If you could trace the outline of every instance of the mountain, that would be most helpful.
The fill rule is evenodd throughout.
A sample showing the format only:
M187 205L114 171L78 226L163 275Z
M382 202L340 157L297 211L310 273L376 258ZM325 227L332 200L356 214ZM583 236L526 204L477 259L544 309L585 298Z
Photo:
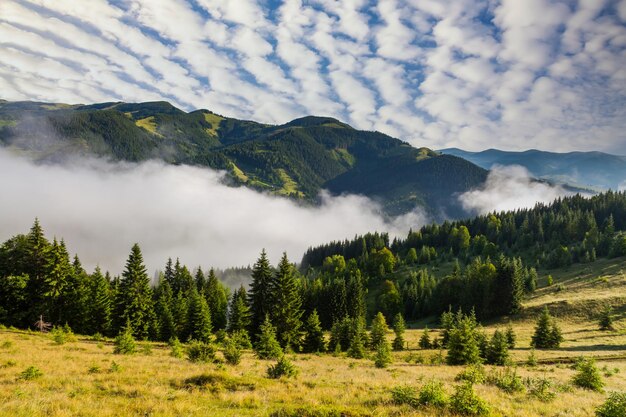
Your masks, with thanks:
M417 206L423 206L434 218L461 217L467 215L455 196L481 184L486 180L487 171L459 157L441 154L426 148L415 148L407 143L378 132L360 131L333 118L308 116L280 125L270 125L224 117L207 110L185 112L166 102L132 103L115 102L84 105L0 101L0 143L30 154L38 161L58 161L70 154L93 155L134 162L158 158L170 163L196 165L227 170L231 183L314 203L321 189L327 189L333 194L358 193L379 201L387 215L406 213Z
M468 160L485 169L490 169L495 165L520 165L526 167L531 174L536 177L550 180L554 182L582 187L598 189L611 189L616 190L625 185L626 179L626 156L620 156L599 152L581 152L557 153L541 151L533 149L522 152L512 152L490 149L479 152L470 152L456 148L440 149L443 154L457 156Z

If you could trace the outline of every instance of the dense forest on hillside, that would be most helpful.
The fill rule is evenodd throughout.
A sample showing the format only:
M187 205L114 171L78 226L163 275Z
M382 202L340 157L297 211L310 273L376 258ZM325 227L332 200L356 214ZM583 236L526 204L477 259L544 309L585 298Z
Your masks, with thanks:
M230 183L310 203L316 203L321 190L326 189L336 194L347 193L362 194L381 202L386 213L393 215L407 212L418 206L425 208L434 218L450 217L459 218L468 214L455 196L485 183L487 171L461 158L440 154L426 148L414 148L407 143L379 132L360 131L333 118L309 116L297 119L282 125L269 125L225 117L206 110L199 110L187 113L165 102L139 103L105 103L90 105L71 105L25 102L0 102L0 144L22 151L40 161L61 161L69 155L92 155L116 160L138 162L157 158L169 163L203 166L228 171Z
M231 293L211 269L206 275L200 268L192 270L176 261L168 260L158 282L150 283L138 244L133 246L121 277L112 277L98 268L91 274L84 270L77 255L71 260L63 240L49 242L37 220L28 233L11 237L0 246L0 323L25 328L32 327L39 318L57 325L67 324L80 333L114 335L129 327L136 337L155 340L182 339L207 339L213 332L228 332L244 339L256 340L268 326L275 328L280 345L296 349L305 349L305 336L311 327L333 330L333 334L361 327L379 311L388 322L399 316L411 320L461 308L483 318L519 313L524 295L533 292L537 285L537 269L564 267L573 262L592 262L598 257L626 256L626 193L609 192L588 199L577 196L557 200L551 205L538 205L533 209L491 214L464 221L425 226L419 231L411 231L406 239L389 242L387 235L376 233L311 249L305 254L300 272L285 253L276 268L271 266L264 251L253 265L250 288L242 286ZM450 274L439 275L439 265L454 264ZM346 350L347 344L334 340Z

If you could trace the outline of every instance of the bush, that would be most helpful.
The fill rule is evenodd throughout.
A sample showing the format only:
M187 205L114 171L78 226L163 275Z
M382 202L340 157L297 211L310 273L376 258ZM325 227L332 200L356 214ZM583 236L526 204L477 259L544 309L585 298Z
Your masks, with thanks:
M504 370L500 370L492 372L486 379L487 383L493 385L506 392L510 394L517 392L523 392L525 388L523 381L521 377L517 375L516 369L511 370L511 368L505 368Z
M595 360L591 359L580 358L576 363L575 368L578 372L573 378L572 383L576 386L587 389L600 392L603 390L604 383L603 382L599 371L595 364Z
M61 327L55 326L50 332L50 334L52 338L55 343L61 345L65 343L66 343L66 337L65 333Z
M468 416L484 416L489 414L490 410L486 402L475 393L472 384L467 382L458 386L457 387L454 394L452 395L450 403L452 411L458 414Z
M237 345L235 341L231 340L227 340L224 345L223 355L227 363L233 365L237 365L240 363L242 354L241 349Z
M626 393L621 392L612 392L603 404L596 408L595 413L597 417L621 417L626 416Z
M527 379L526 383L528 390L528 394L544 402L548 402L552 400L557 396L553 389L553 382L543 376L542 378L533 379L531 378Z
M177 337L174 337L169 340L168 345L169 345L171 350L170 352L170 356L177 358L182 358L184 353L183 346L182 344Z
M472 365L467 367L462 371L455 377L455 381L464 381L473 384L481 383L485 381L485 371L483 365Z
M400 385L402 386L397 386L391 389L392 400L395 404L400 405L409 405L415 407L418 405L418 400L417 396L416 391L413 387L406 385Z
M267 374L269 378L276 379L280 378L284 376L288 378L290 377L294 377L298 374L298 370L292 362L288 360L286 356L283 355L277 362L275 365L271 365L267 370Z
M188 344L186 351L188 360L192 362L205 362L203 363L213 362L215 359L215 347L210 343L194 340Z
M137 348L135 340L132 334L132 329L127 326L125 330L119 333L114 342L114 354L131 354L135 353Z
M38 368L34 366L31 366L22 371L18 377L18 379L25 380L32 380L40 377L44 375L43 374Z
M230 335L230 339L233 340L237 347L241 349L252 349L252 344L248 332L244 330L239 330L234 332Z
M443 408L447 406L449 402L449 398L444 389L444 386L442 382L433 380L425 384L420 390L418 398L418 404L425 406L430 406Z
M534 348L531 348L527 359L526 361L526 365L531 367L535 367L537 365L537 361L536 357L535 350Z

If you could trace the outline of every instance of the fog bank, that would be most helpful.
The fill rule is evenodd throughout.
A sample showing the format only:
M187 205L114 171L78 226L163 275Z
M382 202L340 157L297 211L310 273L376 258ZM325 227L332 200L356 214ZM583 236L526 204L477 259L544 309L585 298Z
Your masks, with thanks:
M380 207L365 197L350 195L333 197L323 193L320 207L303 207L292 201L260 193L243 187L233 188L222 184L223 173L197 167L169 165L155 161L138 164L108 162L94 159L78 159L65 164L36 164L5 149L0 149L0 187L3 202L0 206L0 241L29 230L34 218L38 217L48 237L64 238L71 253L78 253L85 267L90 270L97 265L116 274L122 271L132 244L136 241L141 246L149 273L162 268L168 257L180 257L181 262L192 267L225 267L253 264L262 248L266 248L272 262L276 262L285 249L291 260L299 262L304 251L311 246L371 231L386 231L395 236L405 236L409 228L423 225L426 219L419 210L386 222L380 212Z

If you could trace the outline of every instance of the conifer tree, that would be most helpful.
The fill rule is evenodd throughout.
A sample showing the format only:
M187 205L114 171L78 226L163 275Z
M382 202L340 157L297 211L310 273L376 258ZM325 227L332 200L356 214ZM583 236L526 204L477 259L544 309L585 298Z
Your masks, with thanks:
M487 363L495 365L504 366L509 362L508 341L506 335L498 330L496 330L493 335L487 347L486 357Z
M542 349L558 348L563 339L559 328L554 318L550 314L548 308L544 307L542 313L538 319L535 331L532 337L531 346L535 348Z
M212 323L210 311L207 305L205 298L193 287L189 293L189 301L188 306L189 310L187 323L188 327L188 337L191 339L207 343L211 341L212 333Z
M390 348L389 342L385 340L380 344L378 345L374 359L375 366L378 368L385 368L392 363L391 346Z
M239 289L234 292L231 298L228 321L228 333L241 332L247 332L250 326L251 314L247 301L248 295L243 285L241 285Z
M301 309L301 298L298 285L293 266L289 261L285 252L279 263L272 285L271 299L272 301L271 319L277 330L277 337L283 349L289 347L294 349L300 346L301 342L301 317L303 313Z
M59 244L55 238L47 254L47 263L45 273L42 279L43 299L47 313L53 322L59 324L63 321L62 313L61 298L72 270L67 251L65 245L62 240Z
M90 328L92 332L107 335L111 335L111 315L112 301L110 287L110 283L102 273L98 265L91 277L91 294L89 306L90 306Z
M511 324L510 323L507 327L506 333L505 333L507 341L508 348L511 349L515 348L516 342L516 338L517 338L514 330Z
M175 273L172 258L170 257L167 262L165 268L165 270L163 276L164 281L167 282L174 295L177 294L177 284L175 281Z
M451 365L473 364L481 362L479 342L476 327L475 319L471 316L464 315L459 311L455 320L454 326L451 330L449 335L448 346L447 363Z
M200 292L204 290L206 286L207 283L206 278L201 268L202 267L198 267L196 271L196 273L194 279L197 291Z
M215 330L221 330L226 329L227 323L228 297L228 290L217 278L213 269L210 269L204 292L207 303L208 304Z
M305 336L303 346L303 351L307 353L322 352L326 352L326 343L317 311L314 309L307 319L305 326Z
M607 304L600 314L598 323L600 330L614 330L613 324L613 320L612 307Z
M270 299L272 287L272 273L265 249L263 249L256 263L254 264L252 272L252 281L250 285L250 290L248 294L251 317L250 333L256 336L267 315L270 313L271 301Z
M176 323L171 308L173 304L173 294L169 282L164 279L159 284L155 292L156 301L155 303L155 307L158 323L158 339L162 341L169 341L174 339L178 340L177 337Z
M90 294L89 277L87 273L84 269L77 255L76 254L72 263L65 287L60 299L60 306L62 310L61 317L61 321L67 323L71 323L73 328L80 333L91 333L89 330L89 302Z
M429 330L427 326L426 326L420 338L419 343L419 347L422 349L431 349L432 345L430 339Z
M386 341L386 335L388 328L384 315L379 311L372 321L370 335L370 348L375 351L378 347L378 346Z
M260 328L260 332L257 337L257 341L254 346L257 356L261 359L277 359L282 356L283 352L276 338L276 331L267 314L266 317Z
M404 338L404 334L406 329L406 325L404 319L399 312L394 319L393 326L395 337L393 343L393 350L400 351L404 350L405 341Z
M174 319L176 334L180 340L186 340L188 337L187 330L188 332L188 327L187 323L189 306L187 298L181 291L172 298L172 304L170 308L172 315Z
M361 359L365 357L365 342L364 338L365 328L365 324L363 319L353 319L354 325L349 343L349 347L347 351L347 356L356 359Z
M40 224L36 218L27 236L26 259L24 265L26 273L29 277L27 293L31 294L31 311L30 316L37 317L41 314L49 314L45 310L45 306L40 305L46 298L44 295L47 291L46 285L44 281L47 271L50 267L49 254L51 247L49 241L45 238L43 229Z
M350 317L357 318L365 318L366 313L365 288L362 275L355 262L352 259L348 264L348 271L349 277L347 289L347 313Z
M152 291L150 287L150 281L143 263L143 257L138 244L134 244L126 264L119 286L117 301L117 308L118 316L122 323L129 322L135 336L139 338L144 339L148 337L153 318L153 308Z

